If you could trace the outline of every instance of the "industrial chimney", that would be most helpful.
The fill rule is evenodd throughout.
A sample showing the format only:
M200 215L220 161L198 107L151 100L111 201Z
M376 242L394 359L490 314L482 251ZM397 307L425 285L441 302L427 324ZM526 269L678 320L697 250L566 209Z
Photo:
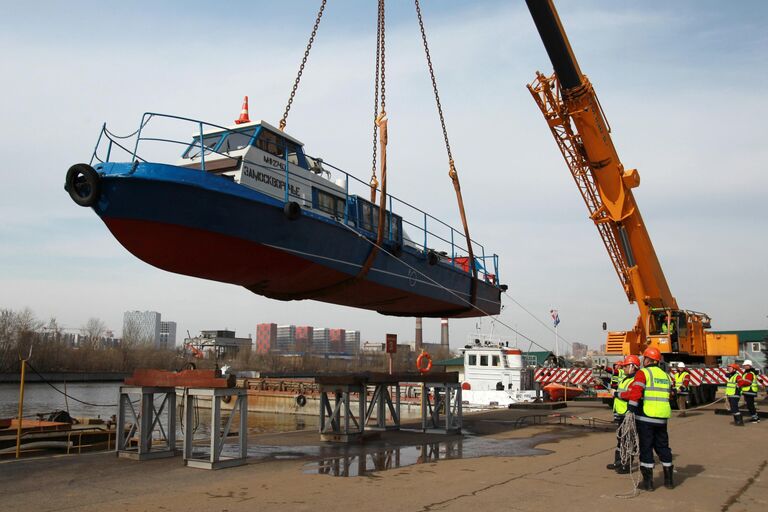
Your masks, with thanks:
M415 352L419 353L423 347L423 337L422 318L418 316L415 320Z
M441 346L445 348L445 349L449 349L449 333L448 318L441 318Z

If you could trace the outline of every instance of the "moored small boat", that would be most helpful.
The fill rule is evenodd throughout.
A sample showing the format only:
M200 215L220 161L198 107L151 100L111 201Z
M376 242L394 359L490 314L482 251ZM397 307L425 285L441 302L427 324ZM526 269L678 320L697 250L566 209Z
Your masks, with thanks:
M581 387L565 385L560 383L551 383L543 388L548 394L552 401L560 401L573 399L584 393L584 391Z

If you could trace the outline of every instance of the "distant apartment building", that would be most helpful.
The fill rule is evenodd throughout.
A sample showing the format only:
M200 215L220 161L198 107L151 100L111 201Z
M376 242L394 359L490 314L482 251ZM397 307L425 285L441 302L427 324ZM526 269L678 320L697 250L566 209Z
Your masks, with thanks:
M310 326L282 325L271 323L257 324L255 345L257 353L261 354L272 353L284 355L356 355L360 352L361 331L333 328L322 328Z
M176 334L177 326L176 322L170 321L162 321L160 324L160 344L161 348L170 349L174 349L176 345Z
M164 323L161 319L161 313L153 311L128 311L124 313L123 330L123 339L136 343L141 343L164 349L173 349L176 341L176 322L168 321Z
M575 341L572 345L572 354L574 358L578 360L585 359L590 348L585 344L580 343Z

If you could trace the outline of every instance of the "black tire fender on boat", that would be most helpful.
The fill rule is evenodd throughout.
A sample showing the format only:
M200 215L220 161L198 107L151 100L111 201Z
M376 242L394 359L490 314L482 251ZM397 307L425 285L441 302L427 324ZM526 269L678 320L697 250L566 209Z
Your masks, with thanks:
M292 201L285 204L283 210L285 215L288 220L293 221L297 220L301 215L301 206L296 202Z
M69 194L72 200L80 206L87 207L93 206L98 200L100 196L101 188L100 178L98 174L89 164L79 163L70 167L66 175L64 188Z
M307 401L306 396L302 394L298 394L295 399L296 405L300 407L304 407L306 405Z
M427 260L428 264L432 266L436 265L439 261L439 255L435 252L430 250L427 256Z

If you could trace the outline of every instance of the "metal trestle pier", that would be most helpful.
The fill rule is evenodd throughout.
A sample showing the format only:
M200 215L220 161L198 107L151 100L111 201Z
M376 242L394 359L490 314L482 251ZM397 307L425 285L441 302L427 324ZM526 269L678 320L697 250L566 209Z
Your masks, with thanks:
M216 469L241 465L246 463L247 451L247 390L240 388L190 388L185 392L184 415L186 428L184 432L184 461L186 466L204 469ZM210 399L211 403L211 415L209 451L202 457L194 451L194 433L191 427L194 421L194 402L196 398ZM224 443L230 435L233 421L237 415L239 420L239 427L237 433L237 445L235 455L224 455ZM222 401L228 398L235 401L226 422L222 427Z
M461 386L457 383L443 383L425 382L422 397L422 431L431 433L460 434L462 427L462 407Z
M175 456L176 430L175 410L176 396L175 387L121 386L119 392L119 409L118 413L116 450L118 457L140 460ZM155 405L155 395L163 396L158 409ZM159 433L159 439L153 439L155 431Z

